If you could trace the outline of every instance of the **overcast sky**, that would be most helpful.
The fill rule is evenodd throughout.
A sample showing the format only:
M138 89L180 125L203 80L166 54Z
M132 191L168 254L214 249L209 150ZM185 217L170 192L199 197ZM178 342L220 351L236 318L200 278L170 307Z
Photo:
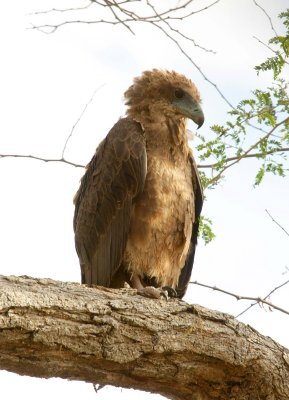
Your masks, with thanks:
M200 89L206 121L202 129L203 135L210 135L209 125L222 123L227 117L228 105L173 43L151 26L134 25L135 36L122 26L86 25L74 25L66 26L49 35L26 28L32 25L50 21L50 16L27 15L35 11L69 6L70 2L17 0L0 4L1 61L0 68L0 98L1 106L0 129L0 154L29 154L50 158L60 157L66 140L86 104L94 97L75 129L65 154L68 160L85 164L89 161L97 145L120 116L124 116L123 92L143 70L153 68L173 69L190 77ZM265 208L289 231L289 178L267 176L260 187L253 189L254 177L257 171L257 161L247 160L228 171L225 181L214 190L208 192L204 214L213 220L216 239L207 246L200 242L192 279L226 289L242 295L263 296L289 278L288 238L266 214ZM84 169L56 163L45 163L26 159L0 158L0 179L1 189L0 208L1 274L29 275L67 281L80 281L78 260L74 248L72 225L73 208L72 199ZM216 84L234 106L255 88L263 88L270 83L271 74L256 75L254 67L271 54L253 36L265 42L274 35L268 19L252 0L221 0L215 6L193 16L179 27L201 46L216 53L205 51L187 42L182 42L187 52L210 80ZM9 398L46 399L61 395L71 399L96 399L92 385L55 379L47 380L27 378L0 371L1 393L9 390ZM289 317L276 311L272 312L257 306L239 319L289 348ZM248 305L221 294L194 286L190 288L184 300L236 315ZM276 16L288 6L288 0L258 0L268 13L277 32L283 28ZM121 399L134 398L134 394L121 389L105 388L97 395L100 400L115 396ZM289 309L288 285L271 296L272 302ZM161 396L138 393L138 399L157 399ZM195 0L196 11L211 1Z

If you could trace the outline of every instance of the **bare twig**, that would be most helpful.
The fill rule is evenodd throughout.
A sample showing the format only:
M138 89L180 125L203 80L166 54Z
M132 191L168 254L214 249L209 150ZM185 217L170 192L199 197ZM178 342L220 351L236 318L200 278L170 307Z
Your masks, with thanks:
M189 37L180 31L174 28L173 27L168 21L181 19L182 20L189 17L191 15L209 8L219 2L221 0L217 0L209 6L194 12L182 17L176 17L168 16L167 18L163 18L163 13L158 13L154 5L148 0L146 0L147 5L153 10L154 14L159 20L155 21L156 22L161 22L166 25L169 31L175 32L176 34L185 39L192 42L193 43L195 47L199 47L201 49L206 52L210 52L214 54L216 54L216 52L212 50L206 48L197 44L194 39Z
M262 299L266 300L268 298L276 291L287 284L288 284L289 280L286 281L273 289ZM255 306L255 305L259 303L257 301L253 303L248 307L240 313L239 314L235 316L237 318L245 313L250 309Z
M238 301L241 300L252 300L256 302L256 304L259 303L267 305L269 308L273 308L279 311L288 315L289 315L289 311L282 308L266 300L269 296L268 294L265 298L258 297L244 296L243 296L233 293L223 289L218 288L218 287L200 283L196 281L192 281L189 283L194 284L203 287L211 289L215 291L219 291L220 292L236 298ZM271 294L275 291L281 287L286 285L289 281L289 280L284 283L278 287L274 289L269 293ZM245 312L245 311L240 314L237 317L243 313Z
M102 20L94 20L90 21L80 20L72 20L61 22L57 24L49 24L39 25L37 26L32 24L30 28L31 29L36 29L42 32L42 33L49 34L56 32L57 29L66 25L73 24L81 24L94 25L100 23L104 23L114 25L116 25L120 23L117 21L112 21L106 20L100 19Z
M195 14L202 12L216 5L221 0L216 0L204 7L197 10L189 10L188 7L193 4L193 0L189 0L165 11L158 12L152 1L146 0L146 6L154 12L148 15L144 9L143 14L139 14L124 6L127 3L132 3L135 1L128 1L118 2L114 0L105 0L102 2L94 0L90 3L97 7L108 7L112 14L112 19L84 20L79 19L75 20L68 20L54 24L32 25L30 29L37 29L44 33L52 33L61 27L68 24L107 24L116 25L121 24L134 33L130 26L131 24L136 22L149 23L158 29L178 47L181 52L198 71L207 82L212 85L222 98L228 104L230 108L234 108L232 104L222 92L217 85L208 78L201 68L189 55L177 39L180 37L194 44L194 46L198 47L205 51L214 53L215 52L199 45L191 38L172 26L171 23L174 19L182 21L190 17ZM52 9L42 13L47 13L58 11L65 12L65 10ZM177 13L184 10L188 10L182 13ZM74 11L70 7L69 11ZM86 6L82 8L88 8Z
M129 32L135 35L134 31L131 28L126 22L125 19L121 19L117 14L113 7L114 5L119 9L121 10L120 6L118 6L116 2L113 0L112 0L111 7L109 7L109 9L113 15L116 20L126 28L130 31Z
M45 162L59 162L63 163L76 167L85 168L85 166L84 165L75 163L62 158L49 159L31 155L10 154L0 154L0 158L25 158L32 159Z
M63 9L58 9L54 8L47 10L33 12L28 14L29 15L37 15L53 13L63 13L73 11L77 11L86 9L93 5L93 2L91 1L89 1L89 3L82 7L69 8Z
M289 234L285 229L285 228L280 225L272 216L266 208L265 210L266 212L274 223L278 225L276 226L278 226L284 231L287 236L289 236Z
M264 46L269 50L275 54L275 55L279 56L281 54L277 51L276 51L271 47L255 36L253 36L254 39L258 41L258 42ZM288 61L285 60L285 58L283 58L283 62L288 65L289 65Z
M269 15L265 9L258 3L257 2L256 0L253 0L254 4L259 8L261 9L264 14L265 14L268 19L270 23L271 28L275 34L277 37L278 35L278 34L273 25L271 17Z
M156 23L154 23L154 26L161 30L170 40L176 44L180 51L194 66L197 69L204 79L206 81L215 88L215 89L223 99L230 107L231 108L235 108L232 104L225 96L216 84L208 78L202 70L200 66L195 62L183 48L175 38L169 34L169 33Z
M175 16L171 16L171 15L166 18L169 20L183 20L193 15L207 10L215 5L221 1L219 0L215 0L215 1L207 6L204 7L194 11L190 11L188 14L180 16L180 17ZM161 16L163 15L161 14L160 14ZM165 14L164 12L163 14Z
M230 108L234 108L230 101L226 98L216 84L209 79L204 73L200 67L196 63L189 55L175 38L166 30L161 26L155 22L151 23L163 32L170 40L174 42L181 52L194 66L199 72L205 80L215 88L220 95L230 107ZM147 0L147 2L148 6L152 9L156 17L167 26L170 31L176 32L183 37L185 36L179 32L171 27L167 20L163 19L161 15L157 13L155 7L151 4L149 0ZM192 39L185 37L187 40L191 40L195 43ZM219 0L218 0L212 4L216 4Z
M276 54L277 52L269 46L269 45L265 43L261 40L255 36L252 37L259 42L261 44L267 48L267 49Z
M95 95L105 84L102 84L94 90L93 94L89 100L85 105L78 118L72 127L70 133L65 141L64 146L62 152L61 158L54 158L50 159L32 155L8 154L0 154L0 158L6 158L10 157L19 158L27 158L45 162L59 162L67 164L76 167L84 168L85 166L84 165L75 163L67 160L64 155L67 148L67 145L69 141L73 135L74 132L76 127L80 121L89 106L93 100Z
M77 125L80 121L87 109L90 104L93 100L95 95L101 88L105 86L105 83L95 89L91 97L84 107L77 120L73 126L69 135L66 140L63 148L62 153L61 159L64 159L64 155L65 151L66 151L67 145L72 136Z

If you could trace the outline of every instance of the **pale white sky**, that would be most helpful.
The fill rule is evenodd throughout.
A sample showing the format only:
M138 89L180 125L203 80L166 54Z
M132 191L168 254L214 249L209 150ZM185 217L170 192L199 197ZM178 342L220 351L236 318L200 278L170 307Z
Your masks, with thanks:
M53 158L61 156L64 143L83 108L96 89L100 87L76 129L67 149L66 156L69 160L85 164L90 160L96 146L125 110L122 100L124 91L143 70L156 67L176 70L189 76L201 90L206 120L201 132L209 134L209 125L221 123L226 119L227 105L174 45L150 26L135 26L136 36L131 35L124 27L75 25L63 28L49 36L26 27L41 20L26 14L55 6L62 7L70 2L16 0L0 4L1 63L0 68L0 153L30 154ZM203 213L212 219L217 237L211 245L199 244L192 279L213 285L244 295L263 296L288 278L288 238L267 216L265 208L288 230L289 226L289 179L267 176L259 188L253 189L253 182L257 167L255 160L247 160L241 165L229 171L223 184L208 193ZM72 199L84 170L61 164L47 164L31 160L0 159L0 181L1 189L0 210L1 274L29 275L67 281L80 281L79 266L74 249L72 226L73 207ZM270 73L257 78L253 68L270 54L252 36L256 36L266 42L273 34L268 20L252 0L221 0L217 5L183 23L180 28L204 47L215 50L218 54L206 53L189 43L184 44L186 50L207 75L234 104L247 96L252 89L265 87L270 81ZM96 397L91 385L61 380L40 380L0 372L1 393L7 392L6 398L49 399L53 396L92 399ZM289 317L276 311L270 312L257 306L239 319L289 348ZM185 300L235 315L249 304L195 286L189 288ZM288 6L288 0L258 0L270 15L276 29L282 29L277 15ZM121 399L134 398L135 394L121 389L105 388L97 396L104 400L115 396ZM289 308L289 290L287 286L272 296L271 301L285 308ZM156 399L160 396L137 393L139 399ZM195 1L197 8L210 1Z

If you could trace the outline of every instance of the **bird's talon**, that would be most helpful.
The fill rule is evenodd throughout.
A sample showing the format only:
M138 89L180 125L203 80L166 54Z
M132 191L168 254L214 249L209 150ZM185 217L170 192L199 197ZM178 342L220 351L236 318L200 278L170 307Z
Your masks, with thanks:
M163 289L160 289L160 297L164 297L167 302L169 298L169 292L168 294L167 290L162 290L165 288L161 288Z
M166 292L167 292L168 297L173 298L177 298L178 296L176 290L172 287L168 286L164 286L163 288L162 286L162 290Z
M142 295L142 296L150 298L159 299L162 297L164 297L167 301L169 297L167 291L162 289L163 288L156 288L152 286L148 286L140 289L138 289L138 294Z

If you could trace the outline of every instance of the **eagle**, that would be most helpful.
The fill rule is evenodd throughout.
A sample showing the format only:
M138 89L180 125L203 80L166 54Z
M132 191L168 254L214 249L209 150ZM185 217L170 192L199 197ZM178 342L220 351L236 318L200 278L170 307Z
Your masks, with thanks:
M204 115L200 103L200 94L194 83L183 75L173 71L153 69L142 73L124 93L127 108L126 117L120 118L97 148L93 157L87 166L74 199L75 208L74 219L75 244L81 267L81 280L83 284L117 288L123 287L127 283L140 294L148 297L159 298L163 295L182 298L186 292L194 261L200 216L203 200L202 188L193 154L189 147L186 126L187 118L191 119L200 127L204 121Z

